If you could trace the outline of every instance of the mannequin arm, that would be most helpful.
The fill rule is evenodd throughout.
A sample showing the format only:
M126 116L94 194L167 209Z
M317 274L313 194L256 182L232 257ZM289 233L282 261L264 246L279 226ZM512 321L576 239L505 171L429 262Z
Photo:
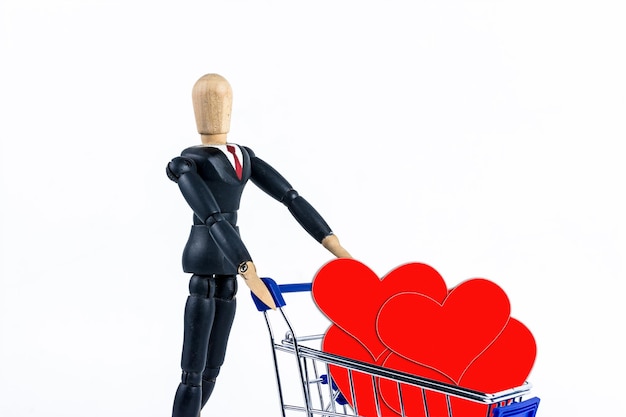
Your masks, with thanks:
M352 257L345 248L343 248L339 242L339 240L336 235L332 234L325 237L321 242L324 247L334 255L338 258L352 258Z
M278 201L282 202L286 206L297 221L309 234L319 242L334 255L338 257L351 257L349 253L340 245L339 241L321 215L302 197L293 188L285 178L272 167L264 161L254 155L250 149L246 148L251 157L252 173L251 179L258 187Z

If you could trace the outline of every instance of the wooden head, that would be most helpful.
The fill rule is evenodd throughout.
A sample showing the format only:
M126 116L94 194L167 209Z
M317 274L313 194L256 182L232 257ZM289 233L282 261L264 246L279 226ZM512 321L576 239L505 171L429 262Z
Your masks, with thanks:
M197 129L201 136L203 143L226 143L226 134L229 132L230 126L232 103L232 90L230 85L225 78L217 74L206 74L197 81L194 86L192 92L192 97Z

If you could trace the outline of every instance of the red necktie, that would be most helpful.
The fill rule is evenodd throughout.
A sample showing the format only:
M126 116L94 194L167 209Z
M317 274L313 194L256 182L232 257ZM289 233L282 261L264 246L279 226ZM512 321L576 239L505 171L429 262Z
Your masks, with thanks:
M234 146L230 145L227 145L227 150L233 155L235 163L235 169L238 179L241 180L242 176L242 166L236 154Z

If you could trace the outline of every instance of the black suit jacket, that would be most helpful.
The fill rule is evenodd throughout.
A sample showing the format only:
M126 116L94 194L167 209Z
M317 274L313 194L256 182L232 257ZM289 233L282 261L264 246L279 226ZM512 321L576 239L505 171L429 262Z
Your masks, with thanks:
M268 164L256 156L253 151L245 147L240 147L243 156L242 167L242 178L238 179L234 168L226 156L221 150L211 146L194 146L184 150L179 157L171 161L167 168L168 176L178 183L182 193L194 212L192 229L183 254L183 269L187 272L205 275L217 274L226 275L236 274L238 265L243 262L252 260L239 235L237 224L237 212L245 185L250 180L269 195L286 205L295 218L309 234L319 241L333 232L317 211L296 192L286 179Z

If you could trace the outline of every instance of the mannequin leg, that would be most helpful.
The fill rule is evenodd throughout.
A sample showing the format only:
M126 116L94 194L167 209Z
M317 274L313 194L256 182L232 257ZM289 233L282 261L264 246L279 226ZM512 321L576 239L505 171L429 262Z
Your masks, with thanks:
M192 275L189 286L190 294L186 302L184 318L184 338L181 362L182 374L180 383L175 396L172 417L198 417L202 403L202 373L205 367L210 335L212 329L216 311L215 294L215 279L212 277Z
M227 343L234 318L236 309L236 299L237 285L236 276L216 276L215 281L216 285L215 296L215 317L210 336L205 368L202 377L202 408L206 404L215 386L215 382L225 358Z

